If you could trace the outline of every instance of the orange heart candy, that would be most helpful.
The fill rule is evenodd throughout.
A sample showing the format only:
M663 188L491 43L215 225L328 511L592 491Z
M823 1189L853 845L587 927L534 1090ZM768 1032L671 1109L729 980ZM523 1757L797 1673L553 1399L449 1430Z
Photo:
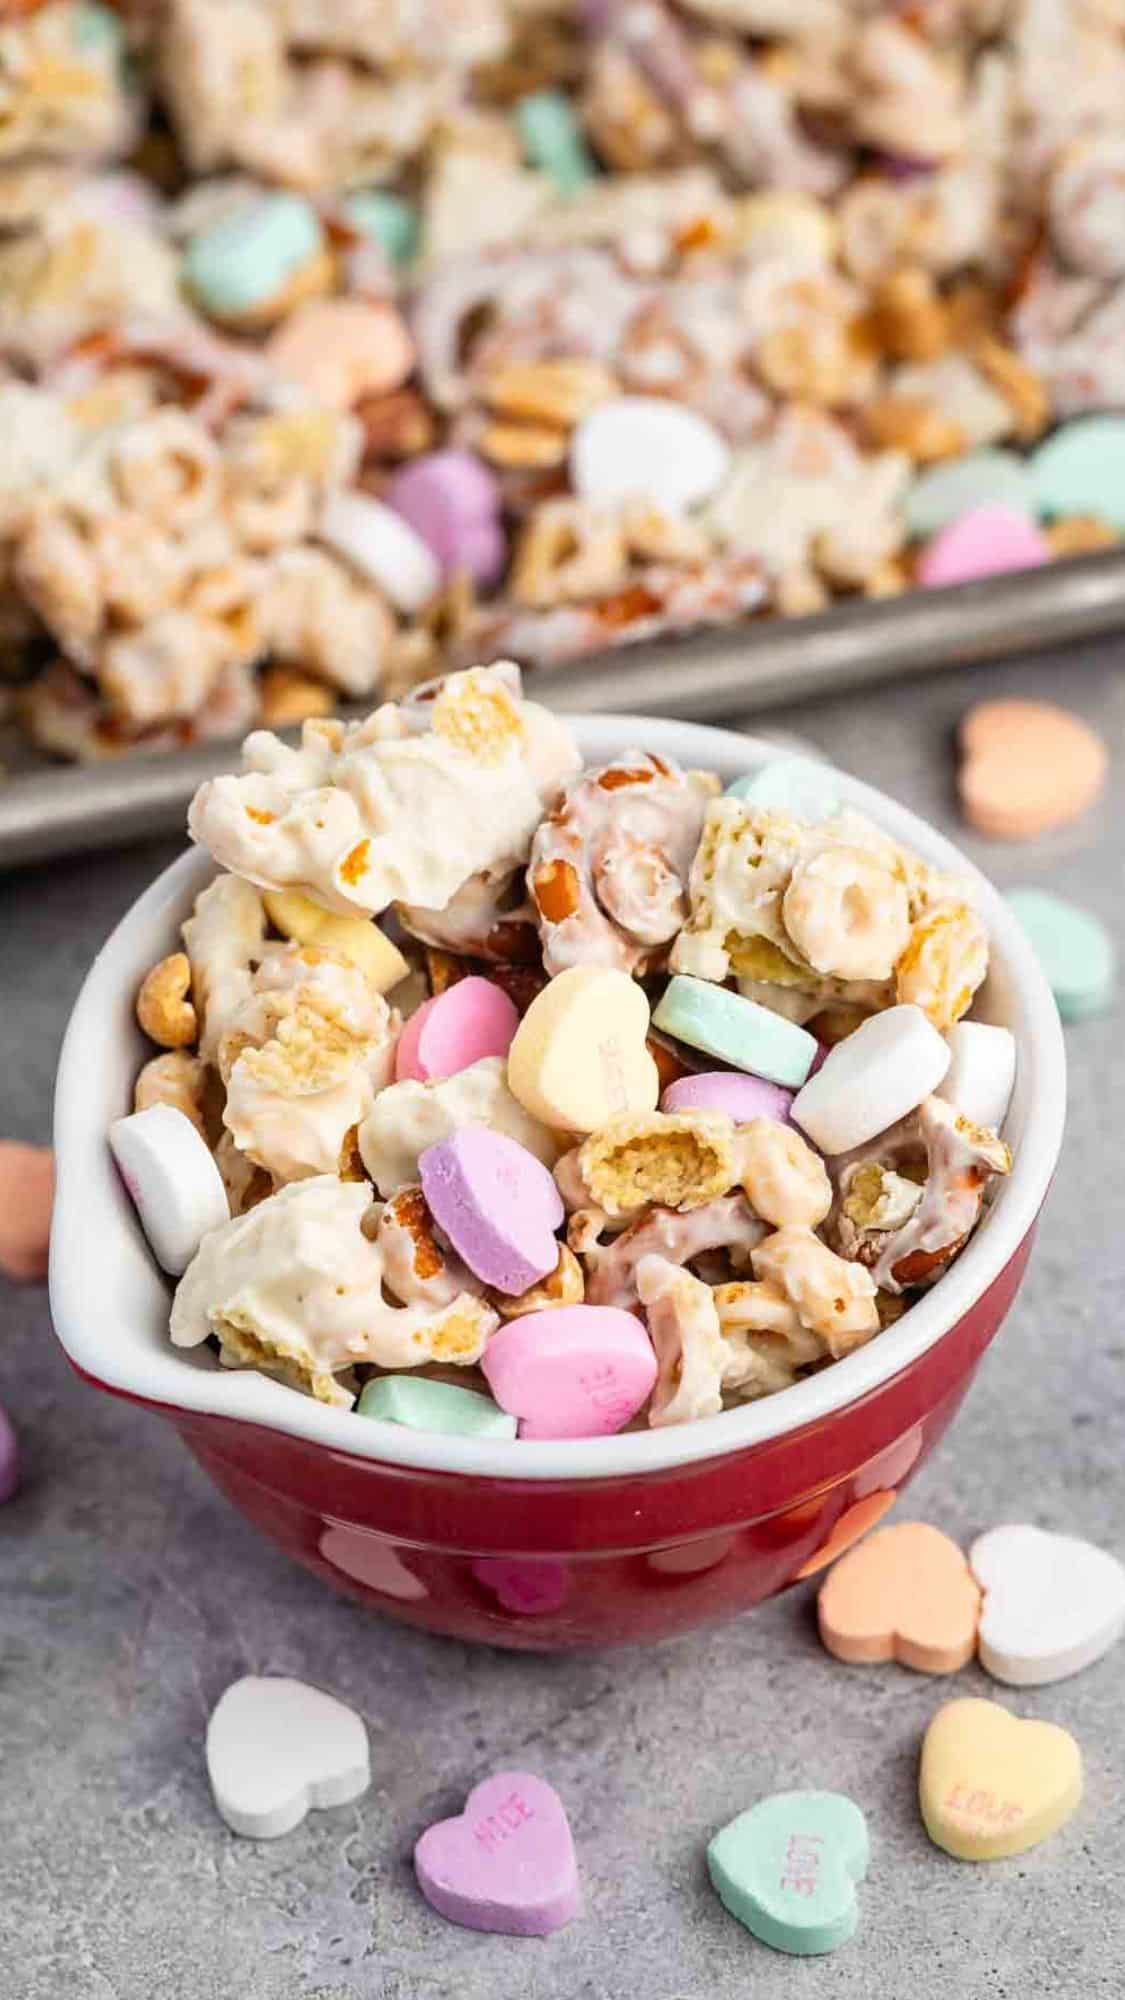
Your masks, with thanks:
M906 1523L879 1530L850 1552L832 1569L817 1597L821 1641L836 1658L855 1664L894 1660L922 1672L949 1674L967 1663L975 1649L981 1594L960 1548L937 1529L922 1523Z
M1076 819L1099 795L1105 780L1106 754L1102 741L1079 717L1051 704L1011 699L977 704L963 719L960 732L962 760L958 789L965 816L978 831L995 838L1024 839Z

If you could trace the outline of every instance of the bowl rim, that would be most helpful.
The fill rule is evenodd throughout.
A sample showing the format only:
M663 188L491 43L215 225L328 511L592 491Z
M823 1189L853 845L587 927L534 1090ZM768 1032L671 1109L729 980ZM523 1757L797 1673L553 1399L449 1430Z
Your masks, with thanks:
M577 1481L652 1475L746 1450L829 1418L909 1368L968 1312L1009 1263L1036 1220L1058 1159L1065 1115L1065 1055L1059 1013L1031 945L997 889L942 833L878 790L827 764L835 793L924 856L968 880L1008 976L1018 1027L1026 1120L1012 1169L970 1244L936 1286L872 1342L794 1387L709 1418L677 1426L596 1438L538 1441L434 1436L329 1407L258 1373L205 1367L169 1344L131 1351L115 1339L122 1311L114 1299L115 1260L106 1254L106 1228L140 1229L115 1180L102 1115L89 1103L90 1055L109 1033L131 1033L138 946L156 932L146 964L160 954L160 933L187 895L216 871L209 855L193 849L173 862L126 911L95 958L73 1007L60 1055L55 1098L57 1185L50 1254L50 1300L56 1335L75 1366L100 1386L175 1413L253 1423L356 1459L424 1471L511 1481ZM644 747L731 776L791 754L765 739L717 727L627 715L568 716L586 761ZM99 1275L97 1291L83 1281L93 1270Z

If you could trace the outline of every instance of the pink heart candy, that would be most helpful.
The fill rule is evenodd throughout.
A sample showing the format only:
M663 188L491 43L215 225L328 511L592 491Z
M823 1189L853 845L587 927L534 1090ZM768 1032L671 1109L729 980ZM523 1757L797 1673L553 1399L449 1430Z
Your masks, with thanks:
M547 1781L524 1771L501 1771L474 1788L461 1815L438 1822L422 1834L414 1849L414 1868L422 1895L440 1915L467 1928L522 1936L544 1936L566 1924L582 1910L582 1899L571 1833L562 1802Z
M564 1208L553 1178L544 1165L516 1141L483 1125L468 1125L427 1149L420 1157L419 1174L426 1201L438 1226L476 1277L508 1295L517 1296L555 1268L559 1257L554 1233L564 1219Z
M504 1410L519 1417L521 1439L544 1439L606 1435L620 1430L644 1404L655 1382L657 1365L652 1343L638 1319L623 1309L580 1304L522 1316L500 1328L491 1338L480 1363L495 1398Z
M668 1112L694 1110L717 1111L727 1114L737 1124L743 1124L757 1118L768 1118L785 1123L789 1123L789 1112L795 1093L777 1084L750 1074L730 1071L713 1071L694 1074L679 1078L667 1087L661 1100L661 1111Z
M397 1043L395 1062L396 1080L413 1079L424 1082L449 1077L486 1057L505 1056L520 1022L517 1010L503 989L483 977L469 976L424 1003L408 1020Z
M1051 550L1033 520L1011 508L998 504L974 508L944 528L928 543L917 564L917 577L920 584L930 587L954 585L1013 570L1040 566L1051 559Z
M485 587L496 580L506 560L506 543L500 524L501 500L499 485L483 461L468 451L449 449L422 455L403 468L391 481L385 495L386 502L408 521L430 548L447 576L464 569Z

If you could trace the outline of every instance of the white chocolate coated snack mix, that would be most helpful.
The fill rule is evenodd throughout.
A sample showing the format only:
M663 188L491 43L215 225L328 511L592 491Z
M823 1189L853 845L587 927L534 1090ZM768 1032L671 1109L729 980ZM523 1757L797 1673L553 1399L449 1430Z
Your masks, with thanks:
M340 703L395 698L438 673L500 655L532 667L703 626L819 611L842 596L883 598L920 584L1093 550L1121 539L1122 478L1101 478L1105 439L1082 441L1075 420L1125 403L1122 185L1125 28L1113 0L792 0L165 0L15 0L0 11L0 623L11 671L0 704L44 753L83 760L223 738L329 716ZM560 890L549 959L561 965L594 917ZM609 918L622 964L667 941L630 930L628 880ZM662 926L675 918L681 844L672 843ZM941 532L976 521L959 573ZM1041 459L1037 444L1058 423L1069 469ZM546 834L541 867L566 861L567 834ZM693 801L664 797L688 840Z
M964 1248L1012 1155L999 1132L972 1122L939 1090L988 965L988 939L966 884L936 872L867 818L836 807L820 822L718 793L718 779L640 750L586 770L566 725L525 699L518 671L503 662L436 681L352 727L311 722L297 751L258 731L247 742L244 774L204 784L191 807L190 829L220 867L137 994L138 1021L156 1049L138 1076L134 1111L158 1105L181 1149L160 1153L163 1129L153 1113L151 1187L172 1190L189 1141L230 1219L208 1211L174 1295L170 1333L177 1346L211 1345L219 1365L263 1370L291 1389L350 1410L368 1379L409 1371L492 1395L532 1438L686 1423L787 1388L879 1336ZM420 1079L408 1020L440 1007L440 1064ZM707 1108L660 1109L669 1083L707 1071ZM507 1050L481 1056L481 1008L495 1012L500 989ZM782 1090L764 1076L788 1037L804 1083ZM140 1205L156 1244L162 1221Z

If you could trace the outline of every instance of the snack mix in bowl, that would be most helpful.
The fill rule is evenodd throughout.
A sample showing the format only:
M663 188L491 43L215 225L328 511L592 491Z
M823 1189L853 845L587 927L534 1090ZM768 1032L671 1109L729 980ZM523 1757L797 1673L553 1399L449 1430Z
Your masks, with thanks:
M988 969L988 939L968 885L928 864L835 795L830 769L778 762L720 792L719 778L639 749L585 770L567 724L524 697L518 668L501 661L423 685L359 723L308 720L298 749L261 730L245 741L242 773L208 780L191 803L190 831L219 867L138 993L138 1021L156 1048L109 1140L159 1261L176 1278L170 1338L364 1417L523 1438L580 1437L701 1420L743 1400L774 1394L878 1337L959 1255L1012 1156L1000 1135L1014 1076L1010 1031L966 1018Z
M1121 402L1125 43L1114 6L1034 0L681 0L121 0L21 0L0 23L0 617L6 704L41 750L86 759L296 723L500 653L534 667L640 639L970 574L928 539L966 507L986 513L993 561L1036 562L1116 541L1122 502L1027 451L1055 422ZM675 794L682 845L693 794ZM769 913L759 942L782 949ZM321 872L302 833L310 882Z

